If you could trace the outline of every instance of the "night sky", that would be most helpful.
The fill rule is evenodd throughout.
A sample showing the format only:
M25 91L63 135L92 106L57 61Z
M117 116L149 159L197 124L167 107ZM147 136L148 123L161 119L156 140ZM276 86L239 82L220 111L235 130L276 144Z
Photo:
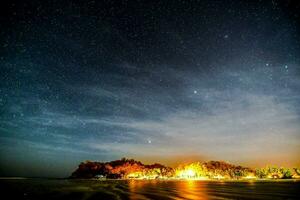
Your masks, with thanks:
M215 160L223 160L248 166L259 167L269 164L289 166L300 166L300 5L297 0L275 1L213 1L127 1L41 1L1 2L0 49L0 176L40 176L63 177L68 176L82 160L108 161L124 157L135 158L147 163L154 162L173 165L179 162Z

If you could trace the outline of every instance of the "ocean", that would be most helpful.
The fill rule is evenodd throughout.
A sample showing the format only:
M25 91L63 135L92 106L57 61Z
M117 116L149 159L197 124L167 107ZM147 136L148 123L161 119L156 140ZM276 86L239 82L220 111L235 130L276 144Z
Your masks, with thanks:
M153 199L160 199L164 200L175 199L250 199L300 199L300 181L291 180L265 181L208 181L186 180L79 180L57 179L0 179L1 199L37 199L42 200L47 199L51 200L60 199L80 200L117 199L140 200Z

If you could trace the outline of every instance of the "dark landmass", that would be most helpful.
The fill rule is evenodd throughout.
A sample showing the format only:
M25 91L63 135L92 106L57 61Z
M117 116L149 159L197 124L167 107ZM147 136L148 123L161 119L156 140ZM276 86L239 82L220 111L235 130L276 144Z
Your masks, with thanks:
M197 162L186 165L181 165L175 168L168 167L157 163L150 165L146 165L137 160L122 158L124 159L107 162L94 162L90 161L82 162L69 178L80 178L87 179L92 178L123 179L198 179L236 179L234 180L243 179L283 179L300 178L300 168L292 168L294 169L280 167L270 166L258 169L253 169L248 167L238 166L222 161L212 161L201 163Z
M154 173L165 177L171 177L174 173L173 169L157 163L150 165L146 165L140 162L133 159L129 159L123 158L124 159L107 162L96 162L88 161L80 163L77 170L72 173L71 178L87 178L100 177L102 176L107 178L114 179L127 178L135 175L132 173L142 173L150 175Z

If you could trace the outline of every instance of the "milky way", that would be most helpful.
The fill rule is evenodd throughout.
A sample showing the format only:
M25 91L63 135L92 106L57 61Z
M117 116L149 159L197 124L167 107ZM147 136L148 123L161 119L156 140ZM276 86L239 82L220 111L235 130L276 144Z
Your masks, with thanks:
M179 160L225 160L233 163L260 166L271 164L290 166L300 165L300 63L299 4L295 1L200 1L173 1L169 3L158 3L111 1L83 1L78 3L56 1L52 3L33 1L6 4L7 14L1 14L0 57L1 76L0 81L0 167L1 175L28 176L67 176L82 160L100 160L105 161L125 157L138 158L145 162L158 160L164 164L172 164Z

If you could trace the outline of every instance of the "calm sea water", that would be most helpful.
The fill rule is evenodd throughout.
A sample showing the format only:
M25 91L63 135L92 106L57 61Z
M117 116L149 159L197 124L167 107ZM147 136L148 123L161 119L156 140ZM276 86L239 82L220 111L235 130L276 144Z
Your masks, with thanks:
M115 199L167 199L300 199L300 181L268 181L240 182L208 181L182 181L142 180L108 180L104 181L90 180L64 180L30 179L0 179L1 199L37 199L41 200L46 199L70 199L74 200L78 199L87 200L106 199L104 200Z

